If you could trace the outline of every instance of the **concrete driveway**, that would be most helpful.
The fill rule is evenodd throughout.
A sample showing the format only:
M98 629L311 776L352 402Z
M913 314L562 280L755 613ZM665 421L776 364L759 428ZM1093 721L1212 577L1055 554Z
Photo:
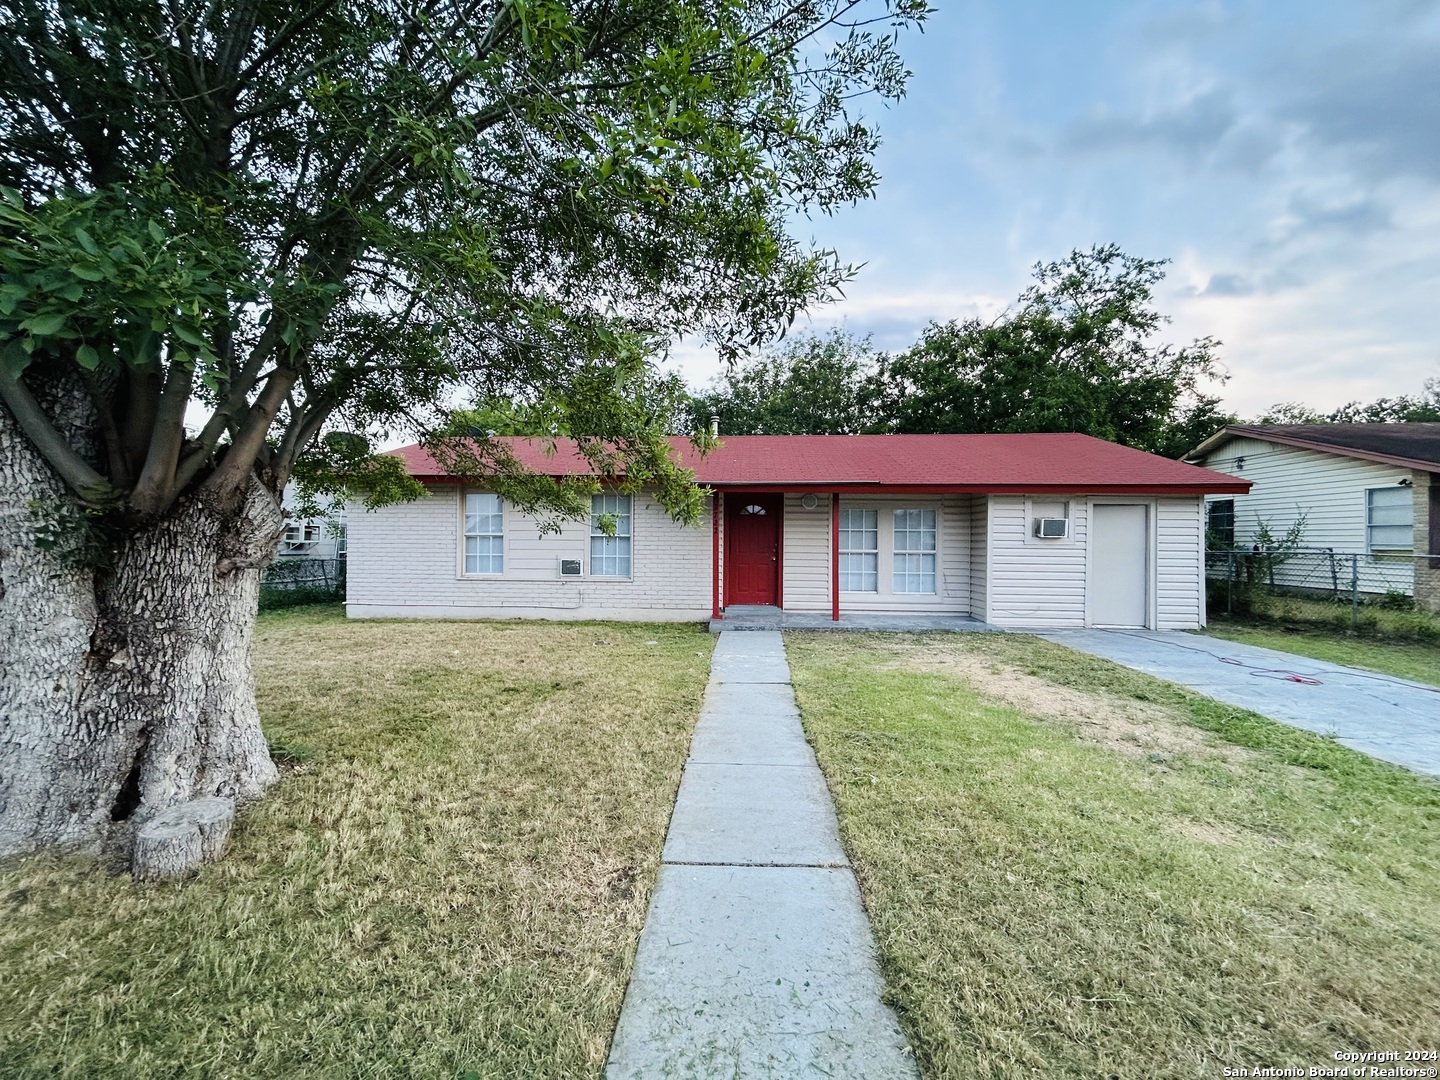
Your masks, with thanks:
M1187 687L1212 698L1256 712L1271 719L1335 738L1342 744L1372 756L1428 774L1440 775L1440 689L1387 675L1334 665L1307 657L1190 633L1093 629L1039 632L1038 636Z

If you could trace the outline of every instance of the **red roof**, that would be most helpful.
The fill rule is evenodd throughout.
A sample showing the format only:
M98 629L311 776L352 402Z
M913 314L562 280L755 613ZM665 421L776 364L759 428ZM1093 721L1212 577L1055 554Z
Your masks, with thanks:
M1247 493L1249 481L1073 432L1031 434L730 436L704 459L681 437L671 439L678 461L693 469L702 484L718 488L854 490L1117 493L1162 494ZM590 474L594 471L569 440L559 440L551 456L541 440L505 439L520 462L533 471L554 476ZM420 445L413 445L394 450L413 477L432 481L452 480Z

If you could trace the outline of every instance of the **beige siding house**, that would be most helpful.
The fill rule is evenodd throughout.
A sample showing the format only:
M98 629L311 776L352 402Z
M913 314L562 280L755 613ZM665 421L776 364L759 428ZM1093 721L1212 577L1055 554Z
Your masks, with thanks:
M1186 456L1188 461L1248 479L1253 485L1247 495L1216 493L1206 497L1212 543L1244 550L1253 546L1262 524L1278 536L1303 519L1302 553L1276 571L1277 583L1323 589L1330 567L1324 556L1334 555L1341 589L1349 572L1347 557L1354 556L1358 590L1369 595L1395 590L1413 595L1433 611L1440 608L1440 486L1440 424L1320 424L1228 426Z
M1244 493L1246 482L1079 435L999 435L991 436L733 436L703 459L677 440L676 453L712 492L700 526L679 526L644 490L625 494L612 485L595 497L594 518L543 537L537 524L476 483L445 475L418 446L397 451L428 492L422 500L369 512L350 508L347 612L353 617L413 617L704 620L769 609L842 621L866 614L963 616L1006 627L1116 626L1185 629L1204 625L1203 503L1207 493ZM535 445L517 442L517 453L528 466L560 476L587 471L583 459L565 446L549 457ZM603 514L619 523L612 537L598 527Z

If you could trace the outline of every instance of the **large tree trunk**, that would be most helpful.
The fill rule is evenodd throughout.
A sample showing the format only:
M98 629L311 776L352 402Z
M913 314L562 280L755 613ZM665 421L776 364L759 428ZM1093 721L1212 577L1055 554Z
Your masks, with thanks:
M182 499L161 521L117 543L109 568L78 567L36 546L33 503L64 498L63 486L0 406L0 855L59 845L127 853L134 829L170 806L208 795L253 800L276 778L255 706L250 654L261 569L273 553L283 519L276 499L256 480L235 510L214 509L193 498Z

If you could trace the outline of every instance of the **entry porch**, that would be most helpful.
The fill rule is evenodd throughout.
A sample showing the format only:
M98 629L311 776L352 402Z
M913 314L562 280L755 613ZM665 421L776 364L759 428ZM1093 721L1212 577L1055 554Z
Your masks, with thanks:
M996 631L1000 629L967 615L943 615L870 613L866 612L843 614L837 621L827 614L788 611L774 606L733 605L725 611L723 619L712 619L708 627L714 634L724 630L808 630L874 632L951 632Z

